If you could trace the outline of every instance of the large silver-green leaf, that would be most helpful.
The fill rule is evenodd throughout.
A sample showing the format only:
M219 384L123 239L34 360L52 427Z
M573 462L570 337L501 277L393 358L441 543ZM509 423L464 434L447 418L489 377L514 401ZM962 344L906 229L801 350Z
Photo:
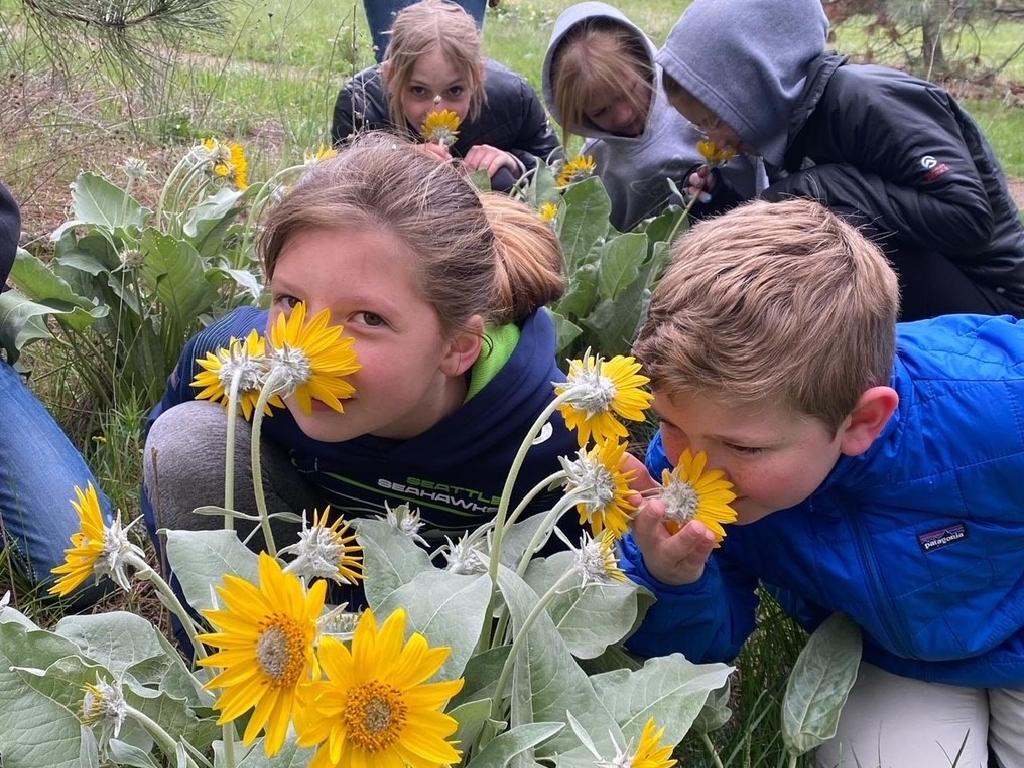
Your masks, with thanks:
M637 279L641 265L647 257L648 243L646 234L631 233L616 236L608 241L602 249L599 265L598 282L602 298L615 300L620 293Z
M157 632L149 621L133 613L117 611L107 613L66 616L59 621L54 629L55 633L69 639L79 647L83 655L100 663L113 673L119 680L127 669L146 660L164 656L164 651L156 637Z
M262 738L258 739L251 747L245 747L238 741L235 745L235 757L237 761L237 768L307 768L314 754L314 749L297 747L293 732L289 734L281 750L274 757L270 758L265 755ZM214 743L214 768L220 768L226 766L224 755L223 743L219 741Z
M573 658L546 611L541 611L523 639L516 659L513 691L512 726L532 722L564 722L565 712L570 711L601 746L612 747L610 740L613 736L621 742L621 731L599 697L589 679ZM537 593L511 570L502 567L499 574L499 584L512 618L517 637L525 621L540 599ZM538 756L548 756L571 749L579 745L578 739L568 728L538 750Z
M451 739L463 749L468 745L474 744L489 716L491 704L491 699L477 699L458 706L449 706L447 713L458 722L458 729Z
M587 257L593 247L608 233L611 208L611 200L600 178L592 177L572 185L563 194L563 210L559 233L567 268L567 274L571 274Z
M140 245L142 260L141 276L165 308L164 322L173 321L178 328L182 328L194 322L197 317L209 310L217 299L217 294L206 278L206 265L201 256L190 243L165 235L150 227L143 234Z
M546 514L534 514L514 524L505 534L502 539L500 560L502 564L513 569L517 568L527 546L545 518Z
M560 358L565 356L570 345L583 333L583 329L556 311L550 309L550 314L556 329L556 353Z
M210 691L205 690L196 676L190 673L177 649L172 645L162 633L154 632L155 636L164 651L162 656L146 659L128 668L126 673L143 685L156 688L176 698L184 699L192 708L211 707L215 697Z
M8 363L15 364L22 349L34 340L53 338L46 325L47 316L51 316L72 327L80 329L92 324L98 318L106 315L108 310L106 306L97 306L88 311L76 306L71 306L63 302L33 301L15 289L0 293L0 347L6 350Z
M184 234L190 238L197 251L207 258L211 258L219 252L228 228L241 210L240 200L247 193L225 186L191 209L183 229Z
M201 751L207 750L222 733L221 727L216 724L214 717L200 718L187 706L185 700L173 697L164 692L146 688L127 678L123 690L127 702L160 725L176 739L184 739Z
M412 580L417 574L432 568L428 555L407 536L397 530L385 521L367 518L353 521L359 543L363 551L364 565L364 590L370 607L376 609L391 592Z
M451 653L434 679L449 680L460 677L475 649L481 634L491 592L489 577L485 574L480 576L462 575L440 570L432 569L417 574L412 580L393 591L375 610L382 619L398 607L405 608L407 616L407 631L418 631L426 637L432 646L449 646Z
M590 585L585 590L574 584L558 591L547 607L551 618L573 656L583 659L597 658L611 645L622 639L634 625L637 615L637 586L631 582L605 585ZM561 552L544 559L534 559L524 577L537 594L544 594L572 565L573 553Z
M692 724L691 730L699 734L707 734L717 730L724 726L732 718L732 711L729 705L731 684L729 683L710 694L707 701Z
M514 727L498 735L468 763L467 768L502 768L519 755L551 738L566 727L560 722L535 722Z
M81 652L72 642L55 634L41 630L28 630L17 622L0 623L0 750L4 768L80 768L82 755L81 725L77 715L82 701L82 687L87 682L95 682L98 667L87 667L84 661L76 659L77 665L57 683L56 674L46 679L24 668L44 670Z
M799 656L788 681L782 705L782 733L784 741L791 754L801 755L816 747L836 734L841 711L856 680L862 655L862 640L860 628L845 615L837 613L827 618L813 633Z
M490 699L493 694L497 679L512 647L507 645L490 649L482 653L472 656L467 664L463 674L465 684L457 696L452 699L451 706L461 706L462 704L482 699Z
M197 610L213 608L212 587L222 586L224 574L233 574L254 583L258 582L258 556L243 545L234 531L222 530L187 531L166 531L166 553L171 568L177 578L188 603Z
M133 745L118 739L111 739L108 745L108 749L111 760L118 764L135 768L157 768L149 753Z
M11 270L11 278L18 288L28 296L36 300L48 300L53 302L66 304L69 309L78 306L88 311L94 308L93 303L87 298L76 293L68 283L56 274L40 260L22 249L18 249L16 258Z
M686 660L680 653L649 659L641 670L618 670L591 678L594 688L620 726L627 740L638 740L648 719L652 718L666 730L662 742L676 744L680 742L712 692L725 684L734 668L724 664L695 665Z
M590 312L598 298L598 286L599 264L583 264L569 275L567 288L564 294L554 305L554 309L561 314L571 318L584 316Z
M95 174L82 172L72 184L73 215L77 223L99 225L112 230L118 227L132 226L140 228L144 225L145 211L139 203L122 189Z

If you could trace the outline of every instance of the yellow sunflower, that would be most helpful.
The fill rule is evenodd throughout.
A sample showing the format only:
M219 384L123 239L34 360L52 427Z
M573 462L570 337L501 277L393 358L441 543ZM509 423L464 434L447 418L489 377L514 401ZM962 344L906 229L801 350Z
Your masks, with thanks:
M106 528L95 487L90 482L85 491L75 485L77 500L71 502L80 519L80 530L71 536L72 546L65 550L65 563L52 569L52 573L61 576L48 591L53 594L63 597L71 593L93 575L97 563L105 552Z
M313 398L324 403L339 413L344 411L341 401L355 394L355 387L344 378L361 369L357 360L352 337L342 336L343 326L330 324L330 312L326 307L306 322L305 304L300 302L294 307L289 315L279 314L270 331L268 357L284 393L293 395L304 413L311 414Z
M551 222L556 219L558 211L558 207L555 203L549 202L544 202L540 207L538 212L540 219L546 222Z
M615 550L617 539L610 530L605 530L599 537L592 537L584 531L579 549L573 548L574 556L573 567L581 576L582 582L580 586L584 589L593 584L605 585L617 582L624 583L628 579L619 566Z
M321 513L313 512L313 526L305 528L305 516L303 516L303 529L299 534L299 541L281 550L282 554L291 552L296 558L287 566L287 570L308 578L328 578L340 584L355 584L363 578L361 549L356 542L356 536L343 517L339 514L332 524L328 524L330 505Z
M724 165L736 155L735 150L729 147L720 147L714 142L709 139L702 139L697 142L697 149L699 153L705 160L708 166L713 168Z
M556 394L571 393L568 399L558 407L568 427L577 430L580 445L585 447L593 434L595 440L628 436L628 432L615 416L636 421L645 420L644 410L650 406L653 396L643 389L650 379L638 373L641 367L632 357L617 356L607 361L591 355L587 352L583 360L571 360L567 381L555 385Z
M360 618L349 649L340 641L325 635L318 650L318 658L327 678L303 686L300 693L304 705L297 714L296 725L299 746L318 748L308 768L438 768L459 763L460 753L447 739L457 731L458 721L442 712L450 698L462 689L463 679L425 684L441 667L451 651L448 647L430 648L424 636L416 632L403 644L406 617L403 609L396 609L379 628L371 610L367 609Z
M566 474L566 491L587 494L586 499L577 505L580 524L589 523L595 536L599 536L604 530L609 530L615 539L622 537L628 531L629 523L637 507L625 498L632 492L628 484L634 474L634 470L622 471L621 466L627 443L614 439L601 439L589 452L581 449L576 460L572 461L559 457Z
M736 497L732 482L727 479L724 471L719 469L706 470L707 454L702 450L694 456L685 448L674 470L663 470L661 499L666 509L664 525L673 534L690 520L697 519L715 533L718 543L726 536L723 526L736 521L736 511L729 505Z
M633 768L670 768L678 762L670 757L674 748L670 745L660 746L659 744L664 732L664 727L658 728L652 718L645 723L640 740L629 764Z
M581 154L565 162L560 171L556 179L556 185L559 187L565 187L574 182L580 181L593 175L597 166L595 158L589 155L585 155Z
M227 180L242 192L248 185L248 163L243 146L234 142L221 142L212 138L203 140L202 145L209 153L211 157L213 175Z
M432 111L427 114L423 123L420 127L420 133L427 142L439 144L443 146L451 146L458 140L459 130L461 123L461 119L458 114L450 110Z
M262 552L259 559L259 587L234 575L224 575L224 585L216 588L227 608L202 612L217 631L198 636L200 641L220 651L198 662L201 666L222 668L206 687L223 691L213 706L220 711L219 724L229 723L254 708L244 734L244 744L251 744L260 732L265 730L264 751L269 756L276 754L283 745L295 705L295 693L298 685L320 674L313 651L318 621L324 606L327 582L318 580L306 591L297 576L285 573L275 559Z
M127 528L122 528L119 518L107 525L104 520L96 488L90 482L85 491L75 485L76 500L71 502L80 519L80 530L71 535L71 546L65 550L65 562L51 570L52 574L62 576L49 588L49 593L62 597L68 595L84 583L92 574L98 579L109 577L126 592L131 588L126 569L131 564L137 568L143 557L141 549L128 538Z
M189 386L201 389L195 399L208 399L212 402L221 402L226 408L229 400L228 395L233 377L237 373L239 377L238 399L244 418L249 420L258 401L261 387L266 374L265 340L254 328L243 342L231 337L227 348L221 348L215 353L207 351L205 359L197 359L197 364L203 369ZM271 406L281 408L285 406L278 395L272 395L264 410L265 415L272 416Z

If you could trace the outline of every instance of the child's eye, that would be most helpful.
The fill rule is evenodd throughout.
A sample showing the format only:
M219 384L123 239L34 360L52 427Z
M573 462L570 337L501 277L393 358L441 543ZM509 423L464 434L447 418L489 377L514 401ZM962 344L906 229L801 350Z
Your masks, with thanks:
M287 308L292 309L299 304L301 300L293 296L285 294L275 295L273 300L275 304L278 304Z
M729 443L725 443L725 446L732 451L738 454L748 456L757 455L764 452L765 448L761 447L745 446Z
M420 86L410 86L409 91L413 96L418 97L422 97L426 95L427 89Z
M381 327L386 325L386 322L383 317L373 312L366 311L362 311L355 314L354 317L357 321L364 325L371 327Z
M461 96L464 92L464 88L461 86L454 86L449 89L449 93L452 98L457 98Z

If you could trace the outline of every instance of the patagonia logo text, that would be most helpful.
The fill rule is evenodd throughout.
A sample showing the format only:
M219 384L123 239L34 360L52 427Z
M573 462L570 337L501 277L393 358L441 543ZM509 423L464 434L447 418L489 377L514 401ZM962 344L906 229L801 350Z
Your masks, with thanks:
M923 533L918 535L919 544L923 552L927 553L967 538L968 532L965 524L961 522L952 524L943 528Z

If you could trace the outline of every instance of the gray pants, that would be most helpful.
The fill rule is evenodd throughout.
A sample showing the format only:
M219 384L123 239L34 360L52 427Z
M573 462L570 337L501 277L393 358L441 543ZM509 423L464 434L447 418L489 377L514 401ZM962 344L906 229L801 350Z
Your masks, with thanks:
M950 768L962 743L965 747L956 764L956 768L1021 768L1024 764L1024 689L986 689L959 687L923 682L893 675L867 663L862 663L857 680L841 716L837 736L817 750L814 766L820 768ZM998 762L994 765L988 760L990 748Z
M222 506L224 502L226 433L227 421L226 410L221 406L203 400L180 404L163 413L154 423L147 438L144 453L144 477L157 528L194 530L223 528L223 516L195 515L195 508L211 505ZM292 512L300 515L304 509L311 519L313 509L322 507L313 489L296 471L284 450L263 439L261 449L262 474L267 505L269 512ZM235 430L234 508L238 511L255 515L256 510L250 459L251 441L250 425L239 416ZM278 548L293 543L297 528L290 524L275 520L272 527ZM236 519L236 528L243 539L255 524ZM257 532L249 544L256 550L264 547L263 536Z

